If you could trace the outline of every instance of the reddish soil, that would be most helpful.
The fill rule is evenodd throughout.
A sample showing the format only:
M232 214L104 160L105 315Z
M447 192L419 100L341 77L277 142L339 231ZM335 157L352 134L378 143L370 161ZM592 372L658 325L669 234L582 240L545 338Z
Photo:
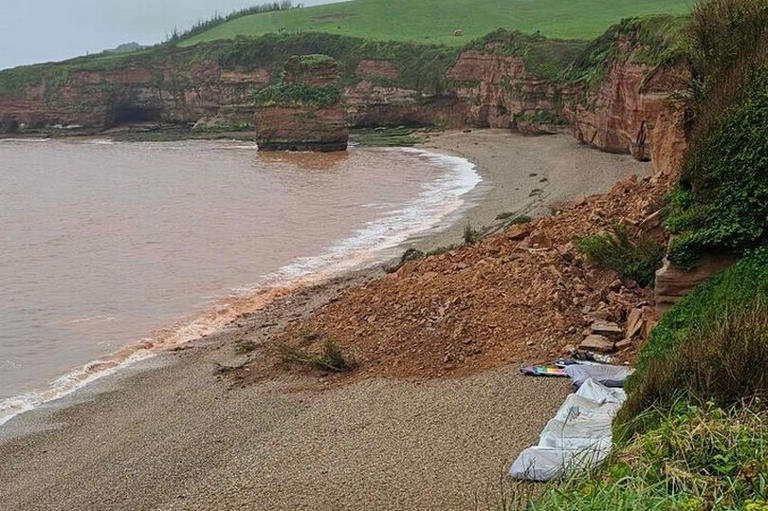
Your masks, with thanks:
M573 245L574 238L602 232L617 221L661 237L657 216L666 183L634 179L617 184L610 193L587 198L552 216L509 228L474 244L405 264L397 272L347 288L303 319L294 321L272 338L271 356L261 356L247 370L253 377L264 376L264 370L280 364L277 346L286 345L319 354L326 339L334 339L356 363L351 380L376 376L414 378L460 376L510 363L548 362L566 354L569 348L580 344L585 330L595 319L606 319L624 325L631 310L639 307L648 322L652 322L651 292L630 281L622 281L614 271L593 268ZM615 356L620 361L633 360L644 333ZM348 381L349 375L331 376L331 381Z

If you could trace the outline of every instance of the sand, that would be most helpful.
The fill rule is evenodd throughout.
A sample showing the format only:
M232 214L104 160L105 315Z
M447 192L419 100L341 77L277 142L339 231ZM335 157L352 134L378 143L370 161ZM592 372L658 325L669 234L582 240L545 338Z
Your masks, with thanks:
M521 377L514 366L459 378L418 381L371 379L343 385L325 385L317 377L286 375L241 387L221 370L243 363L244 357L234 353L234 342L245 332L261 329L268 335L334 298L340 289L375 277L377 270L359 272L279 302L217 334L172 353L166 353L102 380L71 396L15 418L0 429L0 508L13 510L190 509L476 509L475 501L493 502L507 468L521 450L536 441L538 433L569 392L568 381ZM603 154L578 145L569 137L526 138L499 131L476 131L471 134L452 132L430 139L428 147L465 156L475 161L486 182L474 195L475 206L464 213L473 225L487 225L501 211L547 212L549 202L607 190L612 183L631 174L648 174L649 166L621 156ZM464 224L460 224L414 243L426 246L449 243L459 238ZM542 188L541 197L528 197L534 188Z
M500 213L511 212L535 217L551 214L553 207L591 195L608 192L615 183L635 175L642 177L652 175L652 163L639 162L628 156L601 152L580 143L570 135L526 136L499 129L473 130L469 133L457 130L449 131L431 137L420 146L432 151L464 157L475 164L483 179L482 183L468 195L468 200L473 203L469 209L461 212L463 217L442 232L431 232L422 240L417 240L411 244L414 248L427 249L461 242L464 229L468 223L476 229L497 224L496 218Z

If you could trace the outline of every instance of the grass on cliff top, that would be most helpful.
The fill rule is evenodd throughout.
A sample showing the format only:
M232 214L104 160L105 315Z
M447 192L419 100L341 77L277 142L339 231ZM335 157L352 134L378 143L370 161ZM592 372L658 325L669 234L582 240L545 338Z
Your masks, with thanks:
M283 107L287 108L308 107L319 109L332 106L338 103L341 98L341 90L334 85L319 87L311 87L303 83L279 83L257 91L254 95L254 102L257 106L266 107Z
M181 47L208 41L233 38L239 35L256 36L271 33L323 32L383 41L408 41L417 43L462 46L471 40L499 28L541 34L550 38L590 40L599 36L610 26L627 17L655 14L687 14L692 6L689 0L399 0L355 0L325 5L251 15L234 19L180 42ZM461 30L462 36L454 36L455 30Z

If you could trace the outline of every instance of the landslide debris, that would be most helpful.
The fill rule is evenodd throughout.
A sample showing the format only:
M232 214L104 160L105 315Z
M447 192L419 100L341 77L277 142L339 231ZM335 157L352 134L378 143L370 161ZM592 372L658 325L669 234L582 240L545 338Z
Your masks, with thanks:
M605 351L612 352L617 361L631 360L655 320L651 292L611 271L592 267L574 246L574 239L606 231L618 221L650 236L664 236L657 215L667 184L661 181L633 179L617 184L608 194L592 196L571 205L553 216L515 225L482 241L418 260L406 261L397 271L346 290L308 318L294 321L276 336L279 346L300 346L303 350L321 352L326 339L334 339L342 351L356 361L355 377L384 376L415 378L461 375L509 363L547 361L572 353L589 335L602 334L606 340Z

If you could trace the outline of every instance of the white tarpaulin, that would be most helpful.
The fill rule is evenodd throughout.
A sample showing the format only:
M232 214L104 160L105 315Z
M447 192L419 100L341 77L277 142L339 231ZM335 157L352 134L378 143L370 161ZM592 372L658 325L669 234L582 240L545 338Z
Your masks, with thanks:
M633 370L632 368L624 366L601 364L574 364L565 367L564 372L571 377L575 386L580 387L584 382L590 378L608 387L622 387L627 377L632 374Z
M610 388L588 377L580 386L576 393L569 395L554 417L545 427L540 436L538 445L524 450L510 468L509 475L516 479L539 481L546 481L562 476L567 470L588 468L595 465L607 457L612 445L612 421L627 396L622 389Z

